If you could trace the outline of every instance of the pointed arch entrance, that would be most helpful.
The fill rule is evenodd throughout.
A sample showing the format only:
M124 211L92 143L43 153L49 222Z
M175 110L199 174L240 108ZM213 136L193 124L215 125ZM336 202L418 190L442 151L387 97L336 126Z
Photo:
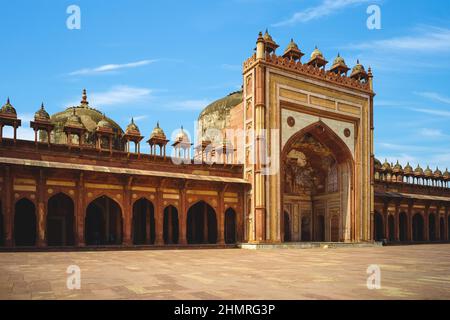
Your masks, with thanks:
M352 180L354 175L354 165L352 153L349 148L339 136L321 120L295 133L286 143L283 148L281 166L281 180L282 206L298 206L300 209L299 216L310 216L314 226L314 241L331 241L350 240L351 234L338 226L350 224L353 218ZM305 241L305 237L299 234L291 235L291 237ZM325 223L330 224L327 230ZM301 229L295 232L301 232Z
M384 240L384 227L383 218L381 214L379 212L375 211L374 216L374 240L377 241L381 241L383 238Z
M399 235L400 241L407 241L407 215L405 212L401 212L399 218Z
M120 245L122 242L122 233L123 223L121 207L116 202L107 196L103 196L89 203L86 211L85 228L85 240L87 245Z
M412 223L413 231L413 241L424 241L424 220L421 214L419 213L418 213L414 215Z
M224 231L225 237L225 243L228 244L233 244L237 242L236 229L237 226L236 221L236 213L234 209L230 208L226 210L225 215L225 223L224 228L225 226L225 233Z
M73 246L74 244L75 225L74 210L74 204L72 199L68 196L62 193L52 196L48 201L47 224L46 223L47 231L47 242L48 246Z
M163 236L165 244L178 244L179 236L179 224L178 211L176 207L170 205L164 209Z
M388 218L388 238L390 242L396 241L395 240L395 220L393 215L389 215Z
M133 203L133 244L137 245L141 245L148 244L146 245L154 244L155 240L155 229L154 208L153 204L149 200L142 198Z
M187 238L188 244L215 244L217 241L217 223L216 212L210 205L203 201L201 201L192 206L188 211L187 218Z
M16 246L35 246L36 242L37 232L36 209L34 203L29 200L24 198L20 200L15 204L14 227L14 238Z

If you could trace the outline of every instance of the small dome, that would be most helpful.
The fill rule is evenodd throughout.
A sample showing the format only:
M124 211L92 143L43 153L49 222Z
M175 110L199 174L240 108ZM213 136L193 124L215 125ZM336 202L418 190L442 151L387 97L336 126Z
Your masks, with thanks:
M176 139L175 137L176 142L180 142L189 143L190 141L188 136L186 132L184 130L182 125L180 131L176 136Z
M10 100L9 98L8 98L5 105L4 104L0 110L0 113L4 115L18 116L17 115L17 113L14 107L11 105Z
M403 171L403 169L398 160L397 161L396 165L393 168L393 172L395 173L399 173Z
M448 168L447 168L443 175L443 177L445 180L449 180L450 178L450 172L448 170Z
M388 171L392 170L391 166L387 160L386 158L385 161L383 165L382 166L382 170L387 171Z
M48 121L50 120L50 116L46 110L45 111L44 103L42 103L41 106L41 108L36 112L34 117L36 121L37 120L41 120Z
M98 122L97 127L97 129L102 128L111 129L113 128L112 124L108 121L105 114L104 113L102 119Z
M297 44L295 43L293 39L292 38L286 49L286 51L293 50L299 50L299 48Z
M363 65L362 64L361 65L359 60L357 60L357 64L353 67L352 72L352 74L361 72L365 72L365 69Z
M404 173L406 174L410 174L413 173L413 169L409 162L408 162L404 169Z
M418 164L417 168L414 170L414 174L417 176L419 175L423 175L424 173L423 169L421 168L419 164Z
M380 169L382 168L382 164L380 160L379 162L379 160L375 158L374 161L374 165L375 169L379 170Z
M345 62L344 58L341 57L339 53L338 54L333 63L333 66L342 66L347 67L346 63Z
M135 124L134 119L133 117L131 120L131 123L127 126L126 131L127 134L134 134L132 133L136 134L136 133L140 134L140 131L137 125Z
M66 123L66 126L79 127L84 127L83 123L82 123L81 119L76 113L76 108L73 108L73 112L72 115L69 116Z
M324 58L322 52L318 49L317 45L311 55L311 60L318 58L318 57L323 59Z
M267 42L274 42L273 39L270 34L269 35L267 28L266 31L263 37L263 39Z
M163 130L163 129L160 128L159 122L158 120L157 125L154 129L151 134L151 138L156 138L166 140L166 136ZM183 130L182 128L181 130ZM184 134L184 131L183 132ZM177 136L178 138L178 135Z
M437 167L434 173L433 172L434 177L439 178L443 177L442 176L442 171L440 171L438 167Z
M433 171L431 170L429 166L427 166L426 170L424 172L425 176L429 177L433 175Z

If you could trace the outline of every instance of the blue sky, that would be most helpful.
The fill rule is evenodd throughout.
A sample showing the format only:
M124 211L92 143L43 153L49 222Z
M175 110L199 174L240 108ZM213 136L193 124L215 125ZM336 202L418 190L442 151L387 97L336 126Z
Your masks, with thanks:
M111 0L68 1L62 0L1 1L0 37L2 45L0 52L0 102L10 96L21 118L27 121L19 131L19 137L31 138L28 122L43 100L49 113L55 113L80 100L82 88L87 88L90 102L125 128L133 115L143 134L148 136L158 120L169 135L182 124L192 132L199 111L210 102L238 89L242 83L241 63L252 54L258 32L267 28L283 50L292 36L308 56L316 44L331 62L339 51L352 67L358 57L365 66L372 66L375 78L375 136L376 156L382 160L387 157L391 161L398 159L405 165L408 160L413 165L450 167L450 87L448 79L450 72L450 5L449 1L349 0L187 0L183 1ZM367 7L373 3L381 7L382 30L370 30L366 27ZM66 8L73 3L81 8L81 30L68 30Z

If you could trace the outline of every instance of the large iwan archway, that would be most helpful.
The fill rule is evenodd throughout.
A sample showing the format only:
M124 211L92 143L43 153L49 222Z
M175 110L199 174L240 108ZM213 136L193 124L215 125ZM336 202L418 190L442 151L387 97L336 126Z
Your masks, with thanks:
M350 226L354 215L353 211L352 183L354 167L353 162L353 157L349 148L324 122L320 121L298 132L289 139L283 149L281 171L282 175L281 184L283 204L283 208L292 213L291 224L293 215L302 217L303 221L310 221L314 229L310 231L314 236L314 241L330 241L334 242L351 240ZM300 235L307 229L306 228L291 228L290 238L294 241L303 241L311 237ZM280 224L283 228L283 235L290 234L286 228L288 224L284 222Z
M205 201L201 201L191 207L188 211L187 218L187 240L189 244L215 244L217 241L217 220L215 210L209 205Z
M123 229L122 212L120 206L113 200L107 196L103 196L90 203L86 210L85 229L85 240L87 245L120 245L122 242L122 227Z

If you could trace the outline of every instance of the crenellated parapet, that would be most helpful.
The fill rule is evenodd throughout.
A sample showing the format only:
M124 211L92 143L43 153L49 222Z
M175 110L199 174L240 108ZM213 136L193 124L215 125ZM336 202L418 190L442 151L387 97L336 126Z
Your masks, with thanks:
M358 61L352 69L350 76L346 75L349 70L344 60L339 53L330 69L325 69L328 62L324 57L321 51L316 47L307 63L302 63L300 58L304 55L292 38L282 57L276 54L276 50L278 46L268 34L266 30L266 35L262 36L260 32L257 44L256 53L254 54L243 63L243 74L252 68L258 63L264 63L268 65L321 80L333 83L350 88L368 92L373 94L372 83L373 76L370 67L367 72L363 65Z

